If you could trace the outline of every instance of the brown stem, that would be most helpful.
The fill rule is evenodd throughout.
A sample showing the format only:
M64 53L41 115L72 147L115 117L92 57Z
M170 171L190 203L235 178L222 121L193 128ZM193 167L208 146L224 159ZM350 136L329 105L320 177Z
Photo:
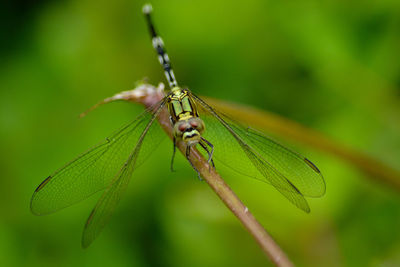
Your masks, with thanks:
M205 158L201 155L195 147L190 154L189 159L193 164L203 178L224 203L233 213L256 240L266 254L273 263L278 266L292 266L292 264L286 255L269 234L255 218L248 209L237 196L216 171L214 168L210 168L209 164ZM170 138L172 138L172 130L168 112L166 110L159 116L159 121L163 128ZM185 155L186 145L182 142L178 142L177 146L181 152Z
M193 165L199 172L202 177L225 204L241 222L244 226L255 239L269 259L277 266L294 266L283 251L247 208L216 171L215 169L210 167L206 159L195 148L191 150L189 158ZM125 93L122 97L114 96L112 101L119 100L125 100L143 104L148 107L158 102L163 96L159 88L158 90L151 85L143 84L133 90ZM172 140L173 134L168 112L165 108L160 114L158 120L163 129ZM186 145L181 141L177 145L178 149L185 155Z

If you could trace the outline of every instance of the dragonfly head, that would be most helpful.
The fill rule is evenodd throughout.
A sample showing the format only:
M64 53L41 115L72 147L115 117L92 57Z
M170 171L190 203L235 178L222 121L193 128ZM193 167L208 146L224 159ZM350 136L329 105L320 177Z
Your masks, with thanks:
M204 122L199 118L197 117L191 117L191 118L183 120L181 120L175 123L174 128L174 134L177 139L180 140L184 141L187 145L192 146L197 144L201 139L201 135L203 132L205 128Z

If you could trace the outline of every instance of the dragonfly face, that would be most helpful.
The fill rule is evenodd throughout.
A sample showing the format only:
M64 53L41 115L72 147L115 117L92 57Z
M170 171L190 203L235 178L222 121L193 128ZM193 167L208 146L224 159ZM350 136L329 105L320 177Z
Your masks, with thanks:
M197 144L201 141L201 135L203 132L205 128L204 123L200 118L196 117L191 117L191 118L183 120L178 121L174 126L174 136L178 139L176 140L181 140L185 142L188 146L193 146Z

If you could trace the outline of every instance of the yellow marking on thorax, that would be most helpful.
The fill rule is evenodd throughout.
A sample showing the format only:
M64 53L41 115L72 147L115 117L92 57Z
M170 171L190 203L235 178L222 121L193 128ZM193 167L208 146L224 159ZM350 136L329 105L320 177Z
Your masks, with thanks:
M187 112L185 113L183 113L179 114L178 119L179 121L183 120L187 120L193 117L194 117L191 113Z

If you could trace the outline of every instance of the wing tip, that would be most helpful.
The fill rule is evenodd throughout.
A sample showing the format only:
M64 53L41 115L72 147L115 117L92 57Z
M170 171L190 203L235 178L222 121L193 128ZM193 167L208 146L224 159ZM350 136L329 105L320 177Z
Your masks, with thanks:
M81 242L81 246L83 249L87 249L91 244L93 242L88 240L84 237L86 236L83 236Z
M30 210L33 215L40 216L43 214L39 212L36 209L34 204L35 200L35 196L37 192L36 189L35 191L31 198L30 203Z
M30 205L30 210L34 215L39 216L45 215L52 212L41 212L36 209L38 208L35 208L35 203L34 205L35 199L36 194L42 190L45 186L46 185L51 181L52 176L48 176L45 180L43 180L35 190L31 198Z
M50 214L56 212L54 211L47 211L41 212L36 208L35 207L33 203L33 201L32 199L30 206L30 210L33 215L38 216L42 216Z
M32 214L36 216L39 216L44 215L39 212L35 211L35 209L31 203L30 208L30 210Z
M322 183L321 182L321 186L320 191L309 197L321 197L325 195L326 191L326 183L323 177L321 172L316 165L309 160L310 159L304 158L304 161L314 172L318 174L320 178Z
M326 184L324 179L323 181L323 187L319 196L320 197L324 196L326 193Z
M87 230L91 224L94 216L95 214L96 209L94 207L91 212L85 224L84 229L82 236L81 243L82 248L85 249L89 247L92 243L94 239L88 235L88 231Z
M300 209L304 212L308 214L312 211L311 210L310 207L308 203L304 198L304 202L296 203L293 202L297 208L298 207Z

